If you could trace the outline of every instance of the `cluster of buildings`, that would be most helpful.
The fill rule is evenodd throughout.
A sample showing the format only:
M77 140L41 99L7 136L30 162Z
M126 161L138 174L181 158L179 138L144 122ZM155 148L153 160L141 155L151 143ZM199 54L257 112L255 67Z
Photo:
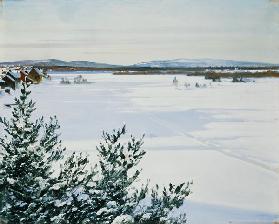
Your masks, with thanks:
M38 84L42 81L43 77L47 77L47 75L43 73L40 69L32 67L29 71L23 69L19 70L11 70L3 71L1 75L0 73L0 90L3 89L12 89L14 90L20 86L18 85L22 82L25 82L34 84Z

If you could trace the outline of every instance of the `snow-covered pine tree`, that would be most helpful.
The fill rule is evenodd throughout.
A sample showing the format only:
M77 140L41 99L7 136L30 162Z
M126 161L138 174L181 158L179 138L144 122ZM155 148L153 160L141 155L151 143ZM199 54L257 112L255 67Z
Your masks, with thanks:
M91 174L85 175L89 172L84 168L88 163L87 158L73 154L64 162L61 162L64 157L65 148L63 148L57 132L60 128L58 123L56 117L50 118L49 123L44 123L43 118L32 121L32 114L35 109L35 105L33 101L29 99L30 92L27 84L23 84L20 97L15 99L15 106L13 107L11 119L0 118L0 122L3 126L4 133L0 138L0 150L1 154L0 167L0 181L1 207L0 216L12 224L19 223L57 223L63 219L66 203L71 204L71 196L74 195L79 185L84 181L91 178ZM57 163L62 163L59 174L54 174L54 168Z
M88 220L88 209L91 205L92 201L86 192L85 188L88 184L88 181L92 183L94 178L96 174L96 171L88 166L89 162L88 158L81 154L72 153L72 155L68 157L62 165L61 164L60 172L55 184L52 185L49 192L51 196L47 206L46 211L48 218L46 223L72 224L81 223L85 223L86 220Z
M107 224L111 224L116 217L125 214L132 214L135 208L138 204L145 196L147 188L137 189L133 184L138 178L140 171L136 169L136 166L144 155L145 151L141 149L142 143L142 139L136 140L132 135L127 144L121 143L121 138L126 132L125 126L119 130L113 130L112 135L103 131L103 140L97 148L99 160L99 162L96 167L97 177L94 181L91 181L85 186L86 194L91 203L84 202L88 204L86 209L88 215L86 220L83 220L83 223Z
M10 223L31 223L34 215L40 204L40 195L44 187L42 184L47 184L50 173L49 163L45 162L48 160L55 160L60 158L63 151L63 148L58 148L57 151L53 151L51 146L47 152L49 156L45 157L45 150L42 146L42 144L49 144L47 141L47 136L39 141L40 130L43 126L43 119L41 118L32 123L31 118L31 113L35 110L33 101L28 100L28 96L31 92L27 90L27 87L24 83L20 97L15 99L15 105L12 112L12 116L11 121L0 117L0 121L4 126L5 135L0 138L1 151L2 157L0 164L0 186L4 206L1 211L1 215L5 217Z
M134 212L134 217L135 223L148 224L181 224L186 223L187 219L186 218L186 213L174 214L175 209L177 209L182 206L185 199L191 192L189 188L190 184L193 184L188 182L187 184L183 183L176 186L170 183L168 188L164 187L161 193L158 184L151 191L151 201L140 207Z
M122 139L126 133L126 127L117 130L113 130L112 134L103 132L103 140L97 148L99 158L98 171L98 179L91 185L95 186L87 188L87 194L93 203L88 211L88 221L84 223L106 224L117 223L121 224L132 223L157 224L179 224L186 223L186 215L182 214L176 217L172 214L173 210L182 206L185 199L190 193L189 187L190 183L185 184L181 184L177 186L170 184L168 188L163 188L162 194L158 192L160 191L158 184L151 192L151 195L148 194L148 184L144 185L140 188L134 184L138 181L141 170L137 169L137 166L146 153L142 148L143 142L143 138L138 140L132 135L126 144ZM143 200L148 201L148 198L151 198L151 202L146 206Z

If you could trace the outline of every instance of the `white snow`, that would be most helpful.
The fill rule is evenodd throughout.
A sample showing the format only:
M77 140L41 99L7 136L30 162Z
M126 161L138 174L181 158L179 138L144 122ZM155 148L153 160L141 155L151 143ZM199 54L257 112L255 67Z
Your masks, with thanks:
M128 215L122 215L117 217L116 217L112 223L113 224L132 224L134 222L133 217L132 217Z
M12 178L7 178L7 182L12 185L15 184L16 181Z
M32 87L34 99L37 103L37 115L57 115L61 125L62 139L69 150L83 151L90 154L91 160L96 161L95 147L100 139L102 130L108 131L126 124L129 132L139 137L145 133L144 148L148 153L140 164L143 169L142 180L151 179L151 183L167 184L169 182L177 183L190 180L194 182L190 199L183 207L188 212L189 222L193 224L205 223L228 223L253 222L260 221L270 223L276 218L279 211L279 104L279 79L272 78L260 79L247 83L233 83L228 79L220 83L213 83L200 77L177 76L178 86L172 85L173 75L131 76L114 76L106 73L94 74L81 73L92 85L63 85L59 83L62 77L66 77L72 81L79 73L70 74L52 74L52 80ZM4 107L3 103L11 103L17 92L10 96L5 94L0 96L0 115L8 115L12 109ZM195 88L195 82L208 85L206 88ZM190 87L184 87L185 82L190 83Z

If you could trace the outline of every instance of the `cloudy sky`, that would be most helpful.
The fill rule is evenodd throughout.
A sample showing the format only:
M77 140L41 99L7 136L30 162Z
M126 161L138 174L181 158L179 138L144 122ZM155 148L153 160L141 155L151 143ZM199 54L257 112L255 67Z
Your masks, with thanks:
M10 61L26 59L39 59L56 58L66 60L86 60L119 64L127 64L151 60L185 58L189 59L198 58L230 59L279 63L279 0L273 0L46 0L0 0L0 61Z

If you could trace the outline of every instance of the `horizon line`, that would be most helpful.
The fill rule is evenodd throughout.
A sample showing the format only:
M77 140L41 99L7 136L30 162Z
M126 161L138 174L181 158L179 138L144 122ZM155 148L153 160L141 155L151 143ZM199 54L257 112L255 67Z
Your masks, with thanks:
M264 61L242 60L234 59L230 59L210 58L183 58L163 59L155 59L144 61L140 61L135 63L123 64L118 64L107 62L103 62L88 60L79 60L77 59L73 60L69 60L57 58L48 58L44 59L22 59L7 61L0 61L1 64L6 63L13 63L25 61L45 61L56 60L66 62L90 62L99 64L103 64L119 66L126 66L139 64L144 63L156 62L165 61L171 61L186 60L201 61L206 60L227 61L249 63L261 64L278 65L279 65L279 63L268 62Z

